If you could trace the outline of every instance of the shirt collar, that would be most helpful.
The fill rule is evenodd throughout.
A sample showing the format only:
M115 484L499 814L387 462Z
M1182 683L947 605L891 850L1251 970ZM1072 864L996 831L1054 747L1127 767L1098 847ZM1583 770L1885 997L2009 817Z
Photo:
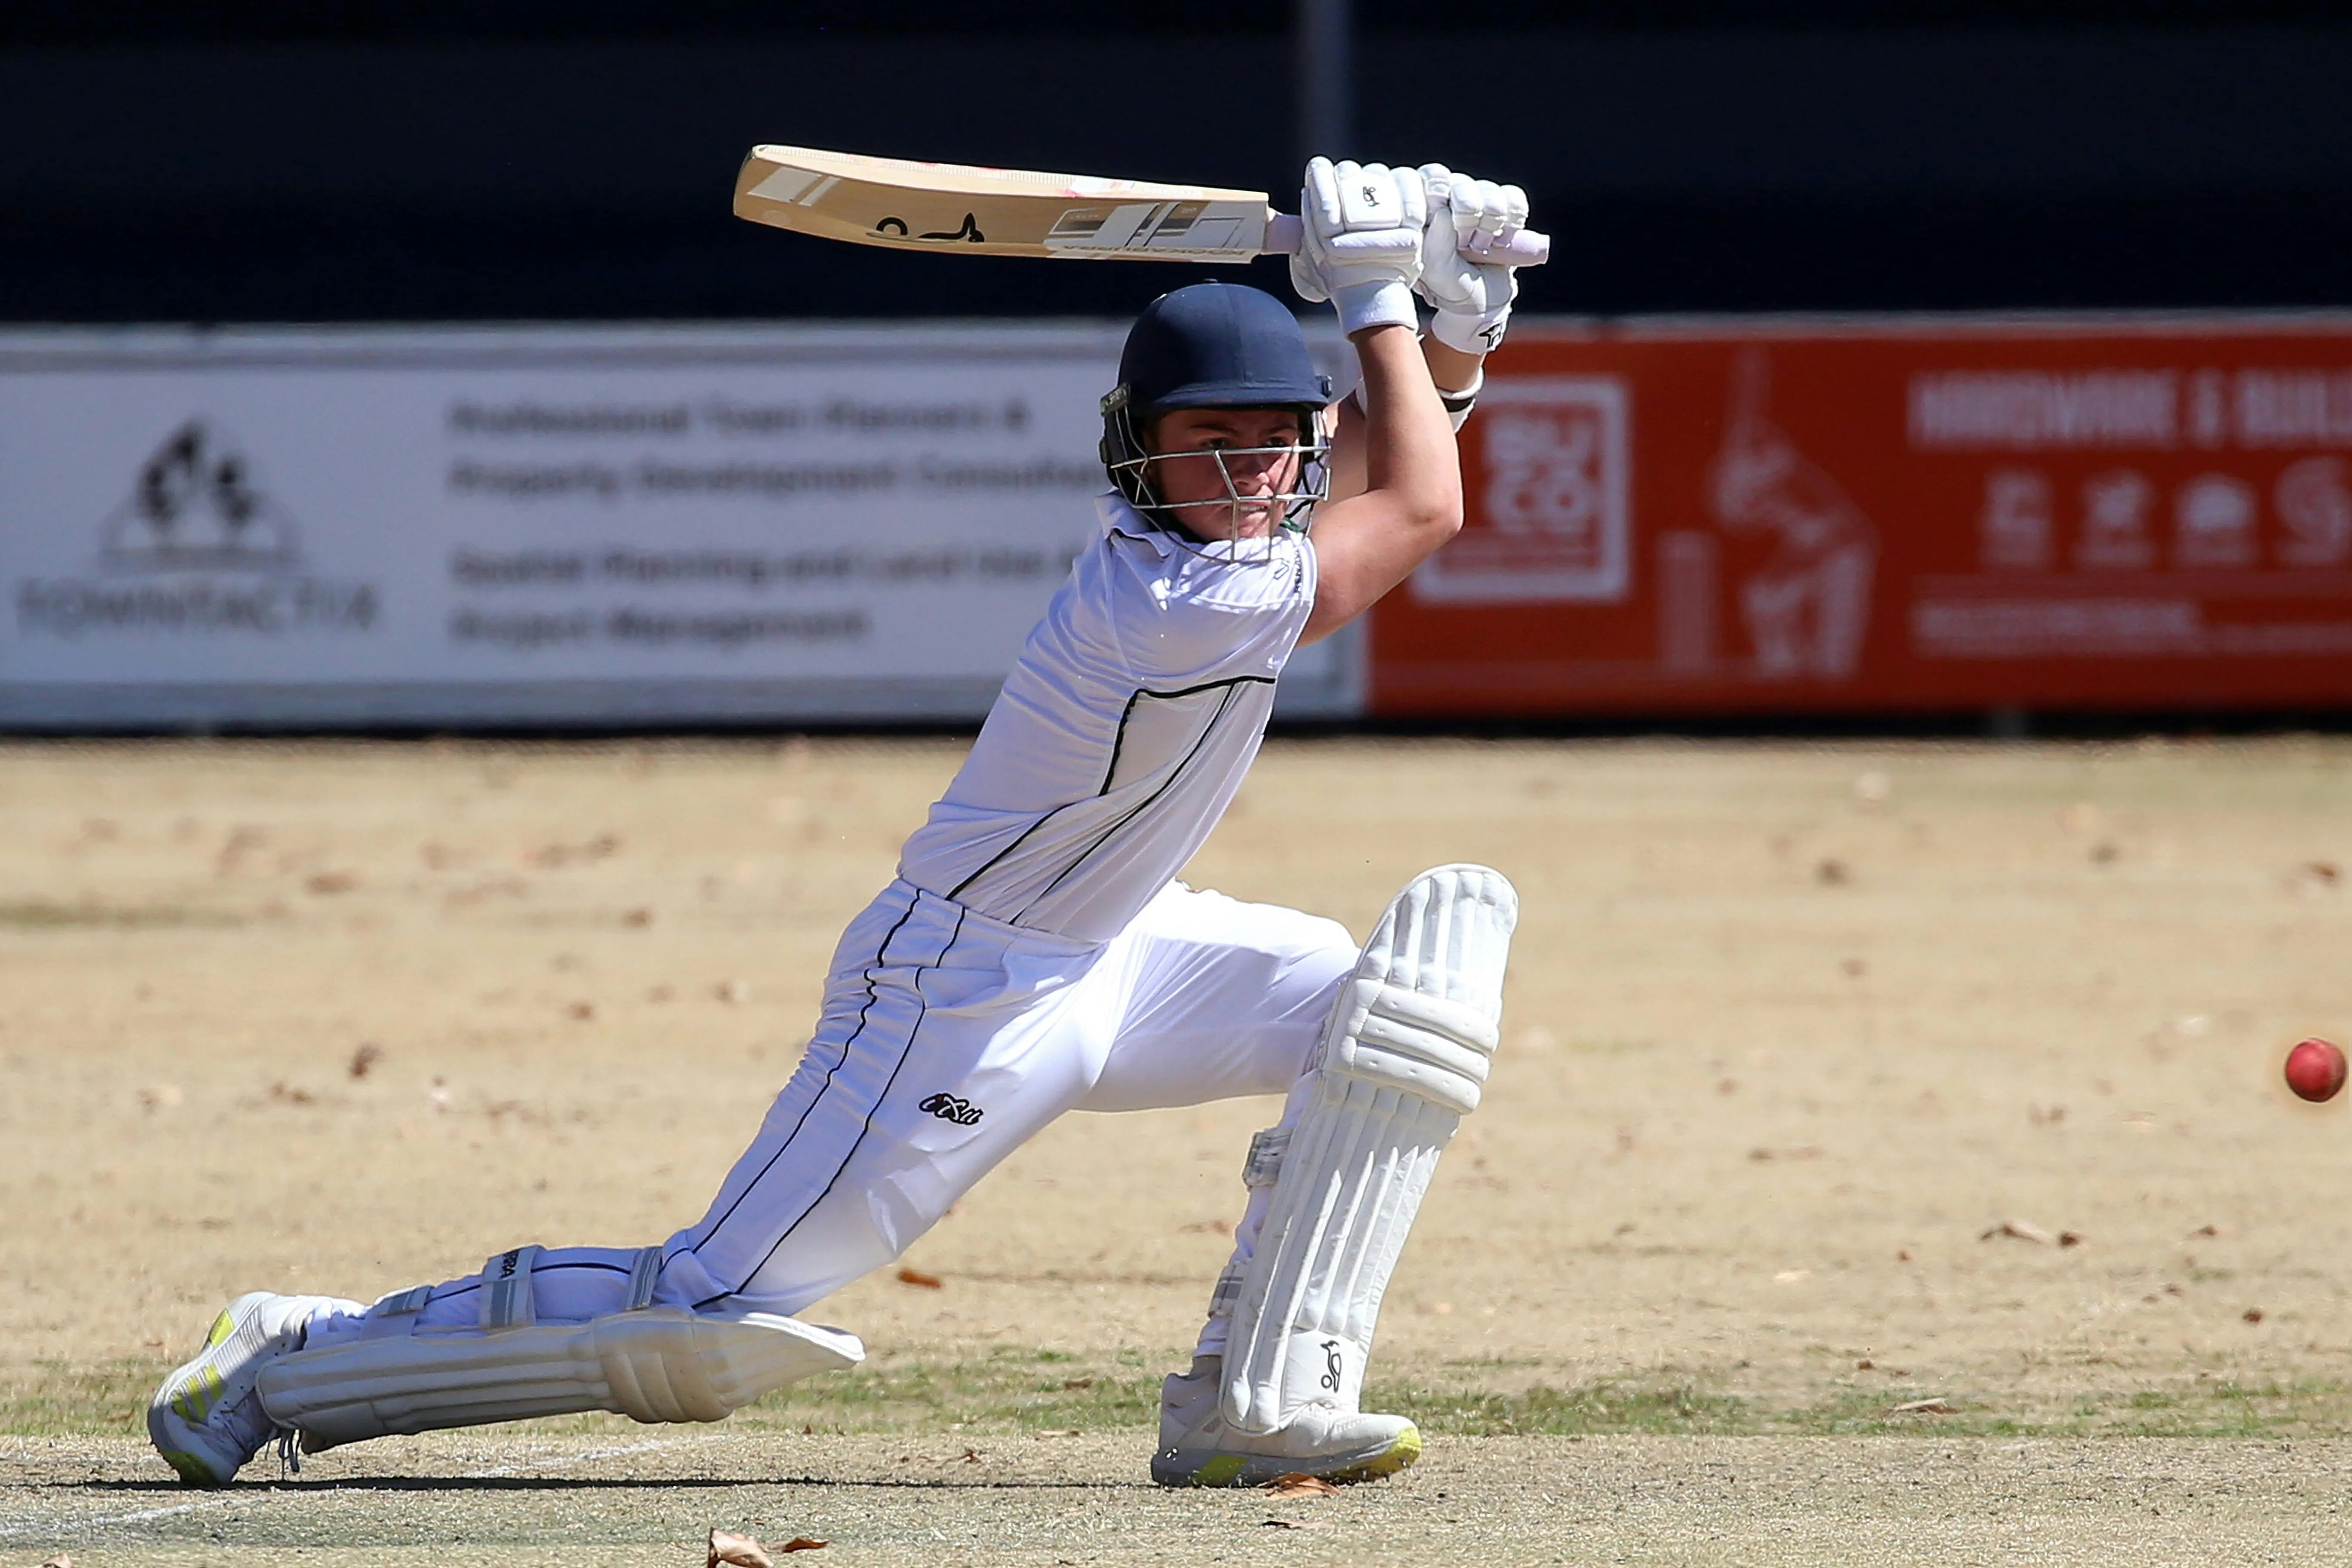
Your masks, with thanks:
M1120 533L1150 544L1163 559L1178 545L1163 530L1149 521L1120 494L1113 491L1101 493L1097 499L1098 523L1103 534Z

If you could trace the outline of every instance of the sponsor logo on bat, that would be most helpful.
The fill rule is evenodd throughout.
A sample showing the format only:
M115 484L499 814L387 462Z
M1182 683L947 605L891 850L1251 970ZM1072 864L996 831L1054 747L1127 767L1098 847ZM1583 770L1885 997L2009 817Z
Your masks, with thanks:
M967 212L960 229L950 232L929 232L918 237L926 240L952 241L968 241L973 243L984 243L985 236L977 228L974 213Z

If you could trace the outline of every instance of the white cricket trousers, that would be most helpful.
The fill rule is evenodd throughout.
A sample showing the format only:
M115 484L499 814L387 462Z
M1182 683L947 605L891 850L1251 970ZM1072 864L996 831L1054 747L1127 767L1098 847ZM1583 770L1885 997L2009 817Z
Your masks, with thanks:
M793 1314L898 1256L1005 1155L1066 1110L1132 1110L1292 1090L1308 1067L1328 1012L1360 953L1343 926L1327 919L1171 885L1108 943L1079 942L1008 925L898 880L850 924L832 961L821 1020L803 1058L702 1219L667 1242L655 1301L685 1307L739 1306ZM535 1310L541 1320L579 1321L620 1310L634 1250L576 1247L543 1252L532 1279ZM437 1286L421 1321L457 1327L478 1319L478 1275ZM1261 1205L1254 1205L1236 1232L1237 1256L1246 1259ZM357 1322L313 1323L313 1344ZM1294 1093L1286 1121L1305 1101Z

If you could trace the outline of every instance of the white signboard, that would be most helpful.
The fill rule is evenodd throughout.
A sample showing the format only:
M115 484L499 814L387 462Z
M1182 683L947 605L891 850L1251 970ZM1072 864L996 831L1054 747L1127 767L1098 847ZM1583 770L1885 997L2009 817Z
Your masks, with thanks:
M983 712L1033 622L1096 527L1097 399L1113 381L1120 331L1116 326L18 331L0 338L0 723L16 728L261 725L608 724L975 718ZM1286 712L1343 715L1361 706L1357 640L1339 637L1300 652L1283 685Z

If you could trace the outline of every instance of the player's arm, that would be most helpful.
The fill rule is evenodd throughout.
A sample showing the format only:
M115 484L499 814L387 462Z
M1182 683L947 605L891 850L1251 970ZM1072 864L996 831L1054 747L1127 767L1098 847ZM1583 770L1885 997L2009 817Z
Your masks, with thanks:
M1331 421L1332 436L1328 461L1330 476L1328 505L1361 494L1367 487L1365 454L1366 421L1361 404L1351 395L1334 405L1327 417ZM1470 353L1450 347L1432 335L1422 338L1421 350L1432 381L1456 432L1460 431L1483 382L1484 353Z
M1350 335L1363 369L1364 413L1357 449L1363 477L1360 492L1319 507L1312 532L1317 563L1316 601L1300 640L1304 644L1328 635L1369 608L1457 531L1462 521L1461 479L1453 431L1419 342L1408 325L1377 325Z
M1419 169L1426 204L1421 272L1412 288L1433 310L1421 346L1423 357L1454 430L1460 431L1483 384L1485 358L1503 337L1517 288L1513 268L1477 260L1476 253L1496 254L1525 226L1528 208L1524 191L1428 164ZM1365 405L1353 396L1337 405L1330 458L1331 484L1326 516L1341 501L1362 495L1371 484L1368 460L1370 424ZM1322 626L1319 613L1307 636L1320 636L1346 618ZM1318 521L1317 537L1320 557L1325 536Z

